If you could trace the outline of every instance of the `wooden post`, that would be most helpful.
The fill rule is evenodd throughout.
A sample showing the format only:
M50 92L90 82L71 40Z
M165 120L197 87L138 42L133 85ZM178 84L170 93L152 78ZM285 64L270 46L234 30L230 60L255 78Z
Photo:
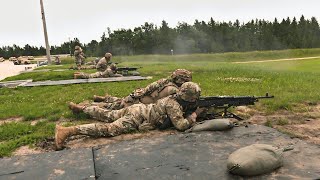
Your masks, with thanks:
M45 16L43 4L43 2L44 1L40 0L41 10L42 19L43 23L44 34L45 38L46 50L46 54L48 62L48 64L51 64L50 49L48 38L47 31Z

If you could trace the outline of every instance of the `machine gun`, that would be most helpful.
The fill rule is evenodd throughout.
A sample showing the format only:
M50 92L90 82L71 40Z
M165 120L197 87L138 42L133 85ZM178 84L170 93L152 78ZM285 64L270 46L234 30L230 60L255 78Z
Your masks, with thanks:
M134 75L140 75L139 72L136 72L139 68L137 67L117 67L116 70L116 72L125 76L128 76L129 75L129 71L136 71L133 73L131 74Z
M116 65L120 63L116 62L111 62L111 61L107 63L107 65L116 64ZM97 63L98 63L98 62L97 61Z
M243 120L242 118L233 113L227 110L231 107L241 106L254 105L254 103L259 101L259 99L263 99L274 98L274 96L270 96L267 92L265 96L257 96L259 97L251 96L216 96L204 97L200 97L197 103L197 107L204 107L209 109L209 110L205 117L207 119L213 119L219 117L234 118L239 120ZM222 108L222 111L213 112L209 112L213 109L214 110L221 110Z

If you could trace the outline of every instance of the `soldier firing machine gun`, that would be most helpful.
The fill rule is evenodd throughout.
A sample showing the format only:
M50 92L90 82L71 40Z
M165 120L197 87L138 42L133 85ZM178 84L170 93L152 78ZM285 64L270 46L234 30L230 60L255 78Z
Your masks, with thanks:
M132 75L137 76L135 75L140 75L140 73L136 71L140 68L142 67L118 67L115 69L117 73L122 74L124 76ZM112 62L108 62L107 64L109 65L114 64L118 65L120 63L114 62L116 63ZM135 72L133 72L130 71L134 71ZM131 73L130 73L128 72L132 72Z
M243 120L242 118L233 113L227 110L231 107L241 106L254 105L254 103L259 101L259 99L265 99L274 98L274 96L270 96L267 92L265 96L257 96L259 97L251 96L218 96L200 97L200 98L197 103L197 107L204 107L209 109L208 113L205 115L205 119L213 119L218 117L233 118L237 119L238 120ZM209 112L211 111L211 109L217 110L222 109L222 111L213 112Z

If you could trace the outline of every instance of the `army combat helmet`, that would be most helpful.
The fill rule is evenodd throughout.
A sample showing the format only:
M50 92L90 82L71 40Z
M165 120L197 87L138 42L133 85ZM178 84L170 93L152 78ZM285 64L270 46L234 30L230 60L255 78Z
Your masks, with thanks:
M192 73L189 71L185 69L179 69L175 70L171 75L172 80L173 78L174 83L175 83L180 86L184 83L187 82L191 81L192 79Z
M112 56L112 54L108 52L104 54L106 55L105 56L104 55L105 59L110 60Z
M199 99L201 91L201 89L198 85L198 84L191 82L186 82L185 84L184 82L180 88L179 92L177 94L182 100L190 102L195 102Z

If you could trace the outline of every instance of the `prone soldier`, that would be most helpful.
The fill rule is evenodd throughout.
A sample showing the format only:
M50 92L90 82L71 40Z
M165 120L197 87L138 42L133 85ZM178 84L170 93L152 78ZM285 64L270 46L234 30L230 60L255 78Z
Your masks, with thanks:
M130 106L134 104L141 103L146 104L155 103L159 99L166 97L170 95L178 93L178 88L184 83L192 80L192 73L185 69L176 69L169 77L161 79L148 85L147 87L137 89L131 93L131 94L124 98L120 98L107 95L105 97L101 96L94 96L94 102L105 102L100 104L100 106L103 106L108 109L119 109Z
M122 77L122 75L121 74L117 74L116 71L116 65L114 64L112 64L104 71L103 72L99 71L95 73L87 74L89 73L79 72L75 72L74 75L74 79L84 79L95 78L99 78L116 77Z
M135 104L129 107L124 108L120 110L108 110L95 106L80 106L70 102L69 108L76 113L83 112L100 121L104 122L106 123L95 123L83 125L67 127L64 127L57 125L55 132L55 142L57 150L62 149L65 141L68 137L78 135L85 135L97 137L110 137L119 135L125 133L131 132L135 130L150 130L160 128L168 119L177 130L183 131L195 124L197 116L205 110L199 108L184 118L184 114L188 109L188 105L196 103L200 96L201 90L197 84L192 82L186 82L181 87L178 93L159 100L153 104Z

